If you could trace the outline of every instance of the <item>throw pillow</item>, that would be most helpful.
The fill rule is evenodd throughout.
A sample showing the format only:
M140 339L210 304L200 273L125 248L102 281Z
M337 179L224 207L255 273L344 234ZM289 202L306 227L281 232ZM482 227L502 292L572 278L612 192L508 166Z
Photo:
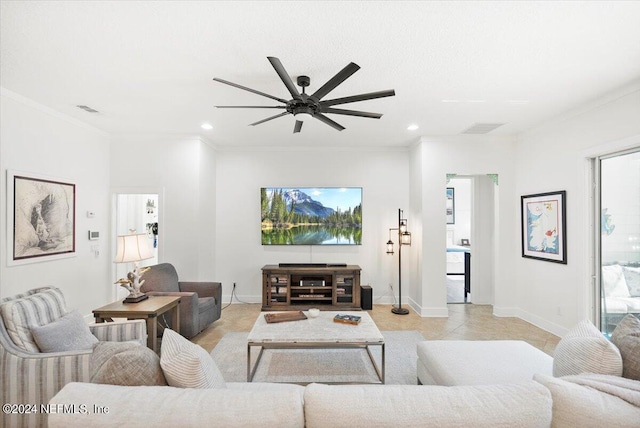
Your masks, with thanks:
M91 334L89 327L82 316L78 311L74 310L53 322L40 326L35 326L31 327L31 333L37 345L41 352L56 352L73 351L90 350L99 340Z
M61 317L67 313L65 302L62 292L57 287L35 289L4 302L0 305L0 309L7 331L15 345L28 352L37 353L40 351L32 336L31 328L52 322Z
M623 271L622 267L617 264L615 265L602 266L602 275L603 285L606 297L629 297L629 291Z
M91 373L90 381L93 383L133 386L141 386L168 385L160 366L159 357L150 349L135 342L101 342L95 346L90 365Z
M640 268L627 267L623 267L623 272L629 292L630 297L640 297Z
M162 338L160 364L169 385L171 386L187 388L227 388L221 373L211 356L200 346L191 342L173 330L165 328Z
M585 373L605 374L618 376L622 375L622 359L619 351L615 345L608 341L598 329L589 320L583 320L567 333L559 342L554 352L553 375L557 377Z
M627 314L617 325L612 335L611 340L619 349L622 357L623 367L623 371L622 376L631 379L640 380L640 320L631 314Z

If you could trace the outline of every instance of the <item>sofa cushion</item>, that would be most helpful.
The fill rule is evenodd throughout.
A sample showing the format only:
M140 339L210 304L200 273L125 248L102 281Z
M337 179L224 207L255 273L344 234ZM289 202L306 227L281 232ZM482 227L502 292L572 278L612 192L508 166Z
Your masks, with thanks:
M552 405L549 390L530 380L524 383L514 384L465 386L369 385L350 385L332 386L317 384L308 385L305 391L304 402L306 428L348 427L352 428L391 427L420 427L424 426L437 427L549 427L552 417L551 411Z
M91 333L88 325L81 314L78 311L74 310L58 319L50 323L39 326L32 326L31 333L37 345L41 352L55 352L72 351L91 350L99 340Z
M553 400L553 414L552 427L574 427L589 428L638 426L636 422L640 421L640 408L614 395L599 391L593 388L574 383L566 380L580 376L571 376L564 378L556 378L537 374L533 378L550 390Z
M300 386L294 385L271 392L227 389L185 389L166 386L126 386L104 385L77 382L68 384L49 401L51 405L69 406L73 404L86 403L89 411L85 413L63 412L51 413L47 415L47 428L96 427L165 427L196 428L209 427L242 428L251 427L304 428L304 415L303 404L299 391ZM108 413L93 412L93 402L101 407L108 409Z
M618 348L621 354L623 365L623 371L622 376L631 379L640 380L640 320L630 313L618 323L612 335L611 340Z
M165 328L162 339L160 363L167 381L169 385L184 388L225 388L225 382L220 371L211 356L200 346L191 342L171 329Z
M160 366L159 357L150 349L133 341L128 342L101 342L95 346L90 365L91 377L91 382L95 383L132 386L143 385L151 386L156 385L167 385L164 375Z
M616 263L615 265L602 266L602 276L604 291L606 297L629 297L629 289L628 289L622 267Z
M623 267L623 272L628 290L631 297L640 297L640 268L636 267Z
M589 320L582 320L559 341L554 353L553 368L553 375L557 377L585 373L594 373L620 376L622 372L622 358L616 346L607 340L599 330Z
M5 301L0 306L0 311L8 333L16 346L26 351L36 353L40 352L31 332L32 327L39 326L53 322L67 313L65 302L61 290L52 287L33 290L20 298Z

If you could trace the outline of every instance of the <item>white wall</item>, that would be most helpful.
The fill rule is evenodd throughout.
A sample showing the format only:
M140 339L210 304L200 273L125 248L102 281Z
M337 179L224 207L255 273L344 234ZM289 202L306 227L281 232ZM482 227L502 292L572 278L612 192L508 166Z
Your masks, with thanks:
M602 154L620 147L615 141L640 135L640 82L594 102L551 123L537 128L522 136L517 145L515 162L518 166L515 192L517 196L566 189L567 217L567 265L516 257L513 266L517 272L515 285L518 291L518 310L504 312L524 319L560 335L581 319L593 317L591 276L590 247L591 227L589 223L589 186L586 178L587 172L585 158L591 154ZM519 207L517 203L512 206L512 217L519 217ZM519 222L511 231L515 235L519 233Z
M87 315L95 308L108 302L112 294L108 236L110 232L109 187L109 138L106 134L2 88L0 95L0 186L3 195L0 199L0 282L0 297L8 297L37 287L53 285L61 289L65 296L68 307ZM12 224L13 218L7 218L6 195L7 169L51 177L76 184L76 257L11 266L6 265L8 258L6 241L8 222ZM100 232L100 241L88 241L88 229ZM87 211L96 212L95 218L87 218ZM98 245L99 255L95 255L91 248Z
M261 268L266 264L277 264L281 262L341 262L360 265L362 272L361 283L372 285L375 299L389 293L389 283L397 284L397 258L385 254L389 227L397 227L397 213L399 208L409 211L409 156L407 150L287 149L218 150L216 158L216 231L217 279L223 282L224 301L228 300L233 282L237 284L236 294L244 301L261 302ZM362 246L261 246L260 209L260 187L311 186L339 187L363 187L363 207ZM410 278L406 274L403 278L403 287L410 287ZM412 218L408 224L412 228Z
M514 146L510 139L485 136L460 136L447 137L422 137L418 147L412 150L412 168L411 177L421 180L419 184L412 183L412 188L419 192L418 201L414 209L419 210L421 229L419 235L413 238L420 250L420 258L414 261L422 268L421 275L415 274L420 285L415 285L422 293L413 294L411 304L418 313L424 316L447 317L448 313L446 302L446 253L444 249L446 245L446 200L443 195L446 187L446 177L449 172L464 175L499 174L498 203L495 215L499 217L501 228L496 232L495 263L503 268L494 273L495 281L493 285L495 293L494 301L490 302L499 307L509 307L516 304L513 288L514 273L510 267L513 262L514 254L518 250L517 237L509 232L515 223L512 211L517 202L514 197ZM416 195L412 192L412 198Z
M176 267L180 280L201 280L214 281L216 276L215 261L213 249L216 241L215 230L215 152L209 145L198 137L118 137L113 139L111 146L111 184L114 189L130 189L138 188L145 192L160 189L160 244L162 248L159 255L159 262L170 262Z

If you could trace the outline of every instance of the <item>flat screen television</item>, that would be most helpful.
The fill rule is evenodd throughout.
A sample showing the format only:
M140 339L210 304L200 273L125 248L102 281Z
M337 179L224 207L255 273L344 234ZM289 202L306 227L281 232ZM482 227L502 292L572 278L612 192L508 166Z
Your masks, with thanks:
M293 187L266 187L260 189L261 199L261 241L263 245L361 245L362 239L362 188L356 187L317 187L313 188Z

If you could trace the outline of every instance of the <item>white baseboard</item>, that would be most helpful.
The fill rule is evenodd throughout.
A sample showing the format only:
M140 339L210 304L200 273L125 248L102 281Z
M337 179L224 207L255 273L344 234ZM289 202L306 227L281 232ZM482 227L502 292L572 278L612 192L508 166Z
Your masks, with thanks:
M443 308L437 307L429 307L425 308L420 306L417 302L412 299L409 299L409 305L419 316L424 317L448 317L449 315L447 306Z
M258 304L262 304L262 296L248 295L239 295L234 293L232 304L243 303ZM226 306L231 300L231 295L222 295L222 307Z
M564 336L568 330L568 329L523 310L519 308L505 307L494 307L493 314L498 317L516 317L528 322L548 332L560 337Z

